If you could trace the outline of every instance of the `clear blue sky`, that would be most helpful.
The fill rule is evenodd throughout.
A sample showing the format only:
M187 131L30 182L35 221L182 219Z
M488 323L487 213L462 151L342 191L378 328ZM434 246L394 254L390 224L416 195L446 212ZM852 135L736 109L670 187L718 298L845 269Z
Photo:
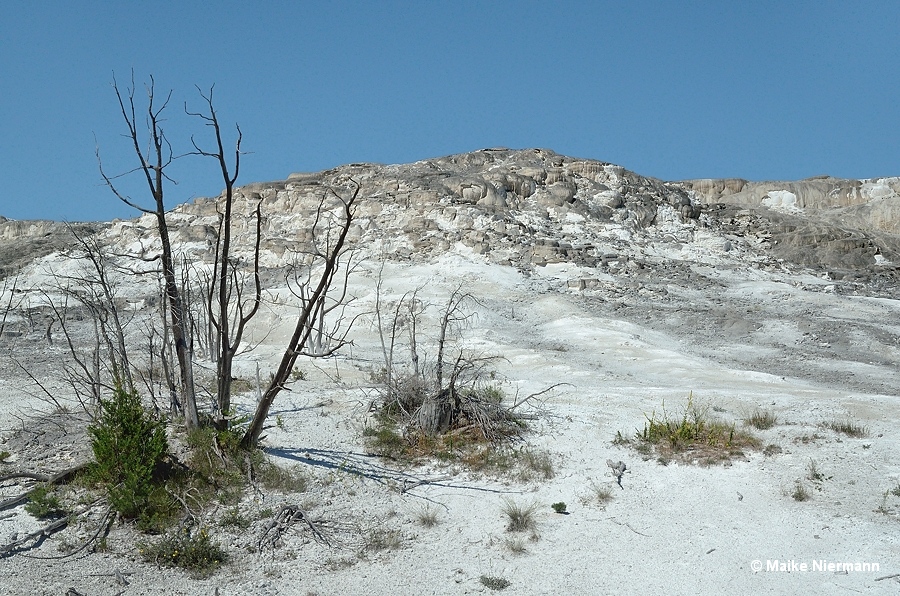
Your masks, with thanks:
M93 220L135 216L102 185L95 156L95 136L108 170L122 172L134 166L111 85L113 73L125 85L134 70L141 97L144 82L154 74L158 93L174 90L165 129L177 152L188 150L191 133L204 140L202 125L184 116L184 103L200 108L196 88L213 85L222 123L241 125L246 154L238 184L286 178L291 172L320 170L351 162L400 163L488 147L545 147L564 154L613 162L657 178L740 177L751 179L796 179L822 174L849 177L900 176L900 1L880 1L516 1L200 2L72 1L8 2L0 4L0 215L17 219ZM211 162L187 157L170 171L180 183L167 189L169 205L219 193L223 185ZM137 201L147 201L137 181L127 189Z

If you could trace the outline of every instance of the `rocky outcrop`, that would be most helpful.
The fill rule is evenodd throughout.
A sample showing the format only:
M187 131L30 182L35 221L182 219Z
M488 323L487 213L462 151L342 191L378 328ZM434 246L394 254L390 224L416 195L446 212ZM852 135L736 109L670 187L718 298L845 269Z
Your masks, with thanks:
M66 223L43 220L11 220L0 216L0 278L13 273L29 262L58 250L66 248L71 245L73 232L81 236L88 236L109 225L98 223Z
M842 221L846 225L869 230L900 234L900 177L883 178L867 180L841 179L828 176L821 176L800 181L784 182L750 182L740 179L707 179L684 181L682 185L703 203L721 203L750 208L766 208L785 213L817 212L808 215Z
M900 178L846 180L824 177L794 182L752 182L738 178L668 182L643 176L606 162L569 157L544 149L515 150L496 148L396 165L352 164L320 172L291 174L286 180L246 185L235 190L235 254L248 256L256 228L255 207L262 205L263 266L276 270L310 250L323 238L323 230L310 227L320 206L334 200L333 192L347 192L351 179L362 186L349 241L354 246L395 260L430 258L448 251L465 251L495 262L527 270L561 262L624 275L639 275L674 259L699 260L717 266L806 267L837 278L895 275L895 263L900 263ZM179 250L201 260L210 260L218 228L221 196L174 207L170 214L170 230ZM157 253L155 219L147 215L133 220L113 223L106 234L109 241L150 258ZM0 240L57 236L49 222L0 222Z

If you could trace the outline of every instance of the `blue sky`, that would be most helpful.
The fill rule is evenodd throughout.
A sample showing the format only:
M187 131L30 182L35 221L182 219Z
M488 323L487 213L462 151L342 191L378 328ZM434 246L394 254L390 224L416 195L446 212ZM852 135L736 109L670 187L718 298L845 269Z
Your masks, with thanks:
M124 173L134 165L111 84L113 74L125 86L134 70L140 98L149 75L155 76L158 95L173 90L165 129L177 152L188 152L191 134L204 141L204 127L184 115L184 107L201 108L195 84L207 90L214 83L217 109L223 124L242 126L245 151L239 184L286 178L291 172L320 170L351 162L401 163L488 147L544 147L569 155L608 161L657 178L740 177L757 180L796 179L823 174L856 178L900 175L900 2L673 1L511 1L205 2L47 1L0 4L0 215L16 219L96 220L136 215L103 187L94 150L98 144L107 170ZM167 189L168 205L219 193L223 185L211 162L184 157L169 171L180 183ZM135 179L125 187L135 200L146 203L146 192Z

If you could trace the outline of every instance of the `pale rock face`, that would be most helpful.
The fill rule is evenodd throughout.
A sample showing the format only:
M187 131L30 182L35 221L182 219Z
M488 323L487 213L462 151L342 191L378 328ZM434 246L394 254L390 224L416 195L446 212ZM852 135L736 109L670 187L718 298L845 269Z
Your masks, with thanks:
M611 254L631 254L634 261L641 253L665 251L670 242L682 249L703 233L705 246L729 246L729 250L714 250L715 259L742 259L753 253L761 263L768 259L824 268L836 276L870 274L884 263L899 262L897 233L900 229L900 178L846 180L824 177L792 182L751 182L738 178L666 182L633 173L618 165L560 155L545 149L491 149L397 165L353 164L318 173L293 173L284 181L254 183L235 189L235 254L249 257L256 225L251 215L258 203L262 206L263 263L276 268L298 251L309 250L320 236L308 227L329 187L344 191L349 177L363 185L349 241L358 247L388 247L403 258L434 258L456 249L469 250L491 261L527 269L568 261L582 266L605 266ZM199 199L171 210L170 230L178 249L209 261L217 230L220 197ZM108 240L150 258L159 250L154 217L146 215L132 221L115 223L107 233ZM0 220L0 243L55 234L49 222L13 222Z
M774 210L791 213L802 213L802 208L798 203L797 196L788 191L782 190L771 190L761 199L761 204Z

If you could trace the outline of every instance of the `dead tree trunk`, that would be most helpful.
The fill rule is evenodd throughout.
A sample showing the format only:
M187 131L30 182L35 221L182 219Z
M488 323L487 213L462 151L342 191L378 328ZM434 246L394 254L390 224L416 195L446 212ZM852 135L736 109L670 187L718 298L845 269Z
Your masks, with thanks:
M340 269L340 260L344 253L344 246L353 218L354 205L360 191L359 183L352 182L355 186L350 198L343 198L332 190L327 191L340 201L341 220L337 239L333 243L329 241L332 224L325 224L326 232L325 245L321 248L316 247L314 256L321 260L321 272L316 283L304 284L296 295L301 298L301 310L289 343L286 347L279 366L258 404L255 414L242 439L241 446L246 449L256 448L271 405L289 380L297 358L302 354L320 357L331 355L345 343L346 333L318 353L304 352L317 321L321 322L328 311L343 303L346 295L346 276L343 280L342 296L333 301L334 306L329 308L326 303L326 298ZM313 231L318 229L326 209L327 194L323 198L311 227Z
M261 286L259 272L259 264L261 233L261 209L258 203L255 211L256 223L256 237L252 268L253 294L246 302L243 294L244 282L231 255L233 209L234 205L234 185L239 174L240 162L241 129L237 127L237 138L235 143L234 170L232 175L226 160L220 125L213 104L213 88L208 95L200 92L207 105L207 113L187 113L201 119L214 130L216 151L204 151L194 141L195 154L215 159L219 166L224 184L224 208L221 216L215 252L214 269L207 298L208 315L216 331L218 348L217 367L217 408L221 424L227 424L226 418L231 408L231 392L233 360L238 351L245 328L258 311L261 299Z
M191 350L188 339L185 308L180 294L165 209L163 183L166 178L165 169L174 161L172 151L161 125L161 116L171 97L171 92L159 108L154 105L154 81L151 76L147 91L148 95L147 120L150 148L145 156L138 128L134 97L135 89L133 82L127 93L127 103L114 80L113 85L132 145L139 162L139 169L144 174L154 205L152 209L141 207L130 198L120 193L114 185L113 179L106 175L100 161L100 171L107 185L120 200L143 213L153 214L156 220L161 246L160 258L169 313L169 321L180 373L183 410L186 427L190 429L197 427L199 423L196 403Z

